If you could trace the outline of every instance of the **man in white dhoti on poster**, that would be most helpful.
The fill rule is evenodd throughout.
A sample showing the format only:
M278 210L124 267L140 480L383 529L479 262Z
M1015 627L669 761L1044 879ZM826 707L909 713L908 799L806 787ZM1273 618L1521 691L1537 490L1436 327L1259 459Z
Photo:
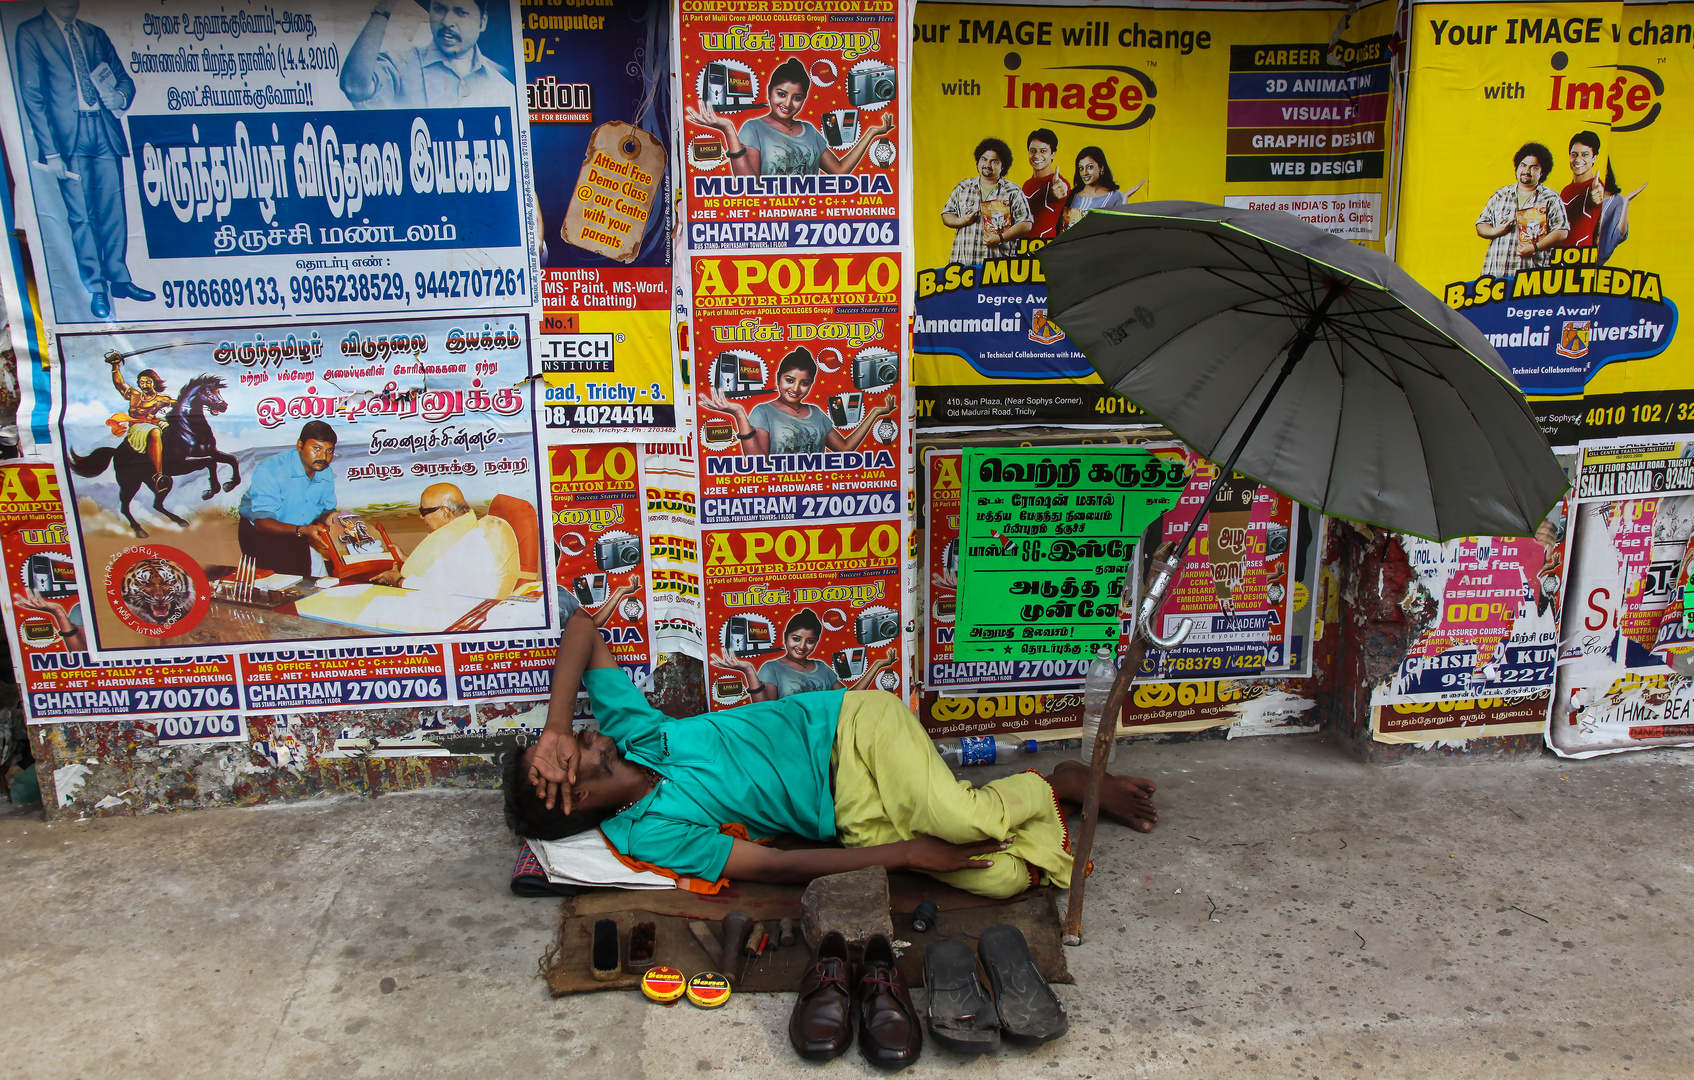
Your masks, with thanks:
M376 583L442 595L453 594L499 600L511 595L520 575L520 553L515 532L505 520L491 515L477 518L457 485L442 483L429 486L420 495L418 512L431 530L398 570L388 571L374 579Z

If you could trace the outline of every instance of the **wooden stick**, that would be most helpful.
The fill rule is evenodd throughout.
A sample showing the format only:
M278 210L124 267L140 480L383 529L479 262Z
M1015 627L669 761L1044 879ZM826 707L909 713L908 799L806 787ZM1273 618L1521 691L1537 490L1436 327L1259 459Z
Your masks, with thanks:
M1082 913L1086 872L1098 819L1099 802L1108 758L1120 721L1123 703L1129 687L1144 658L1147 643L1137 634L1133 639L1112 686L1093 746L1079 832L1072 854L1074 860L1067 913L1062 928L1064 945L1080 945L1082 940Z
M1069 947L1082 944L1082 914L1087 867L1098 822L1099 803L1108 757L1119 726L1124 700L1144 659L1147 644L1132 623L1131 643L1112 684L1090 756L1089 775L1084 797L1079 831L1073 850L1073 868L1068 907L1062 928L1063 943ZM1163 544L1155 552L1146 581L1150 583L1158 572L1159 561L1169 556L1171 545ZM1133 622L1137 612L1132 608L1129 615Z

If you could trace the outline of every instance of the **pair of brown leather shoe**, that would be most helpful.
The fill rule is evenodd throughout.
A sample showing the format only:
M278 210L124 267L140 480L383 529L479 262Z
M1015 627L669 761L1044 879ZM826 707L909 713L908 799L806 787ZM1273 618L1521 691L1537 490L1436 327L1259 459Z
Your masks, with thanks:
M876 934L865 945L864 957L854 989L849 993L850 966L846 941L839 932L829 932L820 942L815 959L802 978L789 1026L790 1039L801 1057L821 1061L843 1054L852 1039L853 1013L858 1013L860 1051L869 1063L888 1069L901 1069L918 1058L922 1046L921 1026L904 979L897 966L889 938Z

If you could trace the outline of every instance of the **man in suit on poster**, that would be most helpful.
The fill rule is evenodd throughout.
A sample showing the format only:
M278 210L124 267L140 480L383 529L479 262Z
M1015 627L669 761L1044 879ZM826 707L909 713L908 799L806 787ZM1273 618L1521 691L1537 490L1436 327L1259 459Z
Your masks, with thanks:
M130 156L130 147L119 114L127 110L135 97L135 84L104 31L76 18L81 0L46 0L42 14L19 25L16 37L17 75L26 116L37 145L36 167L58 181L80 276L88 291L90 313L97 319L111 319L113 297L149 302L156 295L133 284L126 262L128 232L121 159Z

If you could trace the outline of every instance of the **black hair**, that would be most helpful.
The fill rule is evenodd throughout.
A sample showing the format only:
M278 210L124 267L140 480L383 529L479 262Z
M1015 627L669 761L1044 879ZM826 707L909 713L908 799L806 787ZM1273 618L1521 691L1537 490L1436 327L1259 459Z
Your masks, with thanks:
M566 814L558 805L549 810L523 767L523 749L509 751L502 760L502 769L505 824L515 837L521 839L557 840L581 833L597 826L613 814L607 807Z
M1599 136L1593 131L1582 131L1572 136L1567 149L1572 148L1579 144L1587 146L1598 156L1601 144Z
M791 617L785 625L783 633L784 638L797 630L811 630L817 638L822 638L822 625L819 617L812 609L804 608Z
M1540 164L1544 179L1552 170L1552 157L1551 152L1545 145L1535 142L1528 142L1518 149L1512 160L1513 169L1527 156L1534 156Z
M1058 138L1055 132L1047 128L1039 128L1032 131L1026 139L1026 148L1029 143L1038 141L1048 145L1055 153L1058 148Z
M797 57L791 56L772 71L767 83L767 98L776 86L785 83L796 84L800 89L801 97L808 97L811 86L811 79L804 65Z
M486 16L487 10L488 0L472 0L478 8L481 15ZM420 7L421 5L427 14L431 9L431 3L427 0L419 0Z
M1088 146L1079 151L1076 156L1077 167L1072 182L1072 191L1078 191L1085 186L1080 176L1080 163L1085 158L1090 158L1098 163L1101 169L1101 175L1096 185L1109 191L1118 191L1119 186L1113 177L1109 165L1102 149L1096 146Z
M778 366L775 377L779 379L786 371L799 369L806 372L811 380L815 380L818 370L816 362L809 350L803 347L798 347L783 357Z
M988 137L978 143L973 154L973 160L980 160L984 153L990 150L995 151L1002 165L1002 177L1010 169L1012 161L1010 148L1003 140L993 137Z
M312 420L303 425L297 441L302 443L311 440L326 442L332 445L337 444L337 436L333 428L327 423L317 420Z
M1621 189L1616 182L1611 163L1612 162L1608 161L1603 182L1603 189L1608 196L1613 196L1621 194Z

